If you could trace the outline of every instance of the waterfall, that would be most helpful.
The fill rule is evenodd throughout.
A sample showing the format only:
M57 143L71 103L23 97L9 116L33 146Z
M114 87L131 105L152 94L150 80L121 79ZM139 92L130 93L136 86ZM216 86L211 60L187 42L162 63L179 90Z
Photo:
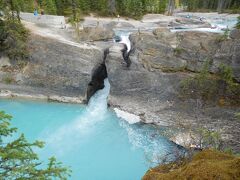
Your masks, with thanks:
M121 43L126 44L127 48L127 50L128 54L131 49L131 43L129 39L129 37L130 33L126 33L121 35L120 36L122 40L118 43Z
M129 31L117 29L113 30L115 31L115 34L116 36L121 38L122 39L118 42L124 44L127 46L127 51L128 53L131 49L131 43L129 39L129 35L132 33ZM116 40L113 41L116 42Z
M87 107L87 113L90 113L91 116L95 116L99 118L99 116L103 115L107 110L107 98L109 94L110 90L110 84L107 78L104 81L104 88L100 90L99 90L91 97Z
M85 139L94 129L94 128L99 124L97 123L102 121L106 118L107 110L107 98L109 94L110 90L110 85L108 80L107 77L104 81L104 86L106 86L102 89L97 91L91 98L88 105L83 113L82 113L74 120L73 121L63 125L58 128L53 132L44 132L44 138L43 138L46 143L57 151L59 149L61 155L61 149L64 145L64 143L68 142L69 146L64 149L71 151L78 142L76 141L75 140L82 141L84 136ZM72 137L76 138L74 141Z

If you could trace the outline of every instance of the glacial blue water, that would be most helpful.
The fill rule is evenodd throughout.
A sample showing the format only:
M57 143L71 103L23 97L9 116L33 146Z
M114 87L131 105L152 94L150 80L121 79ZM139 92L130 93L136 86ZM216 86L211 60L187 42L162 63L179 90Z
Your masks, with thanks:
M33 141L37 139L46 142L45 148L37 150L42 160L47 160L47 158L54 155L59 161L63 162L66 166L70 166L73 172L70 179L75 180L140 180L146 171L157 163L161 161L166 154L173 153L177 151L177 146L160 135L161 130L152 125L147 125L139 123L131 125L126 121L116 117L115 113L107 109L106 98L110 89L105 89L97 92L91 99L89 106L69 104L51 103L35 101L17 100L12 100L0 99L0 109L10 114L14 117L12 121L13 126L18 127L19 131L25 133L28 140Z

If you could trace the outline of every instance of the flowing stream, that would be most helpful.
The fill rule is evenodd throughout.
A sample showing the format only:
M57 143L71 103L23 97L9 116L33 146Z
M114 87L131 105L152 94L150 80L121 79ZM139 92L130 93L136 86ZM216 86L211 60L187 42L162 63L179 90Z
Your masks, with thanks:
M121 37L121 41L118 43L121 43L126 44L127 48L127 52L129 52L131 49L131 43L129 39L130 34L136 31L137 30L132 30L128 29L124 30L125 29L115 29L114 31L117 36Z
M109 82L105 78L105 88L99 91L91 98L88 106L72 104L50 103L37 101L15 100L0 99L0 109L14 116L12 124L18 128L20 132L24 132L28 140L33 141L37 139L45 141L46 144L44 149L37 150L42 160L47 160L47 158L54 155L58 160L63 162L66 166L70 166L73 172L70 179L75 180L81 179L86 180L139 180L149 168L156 165L166 159L173 160L176 152L183 152L176 145L162 136L163 129L150 125L140 123L130 124L128 122L117 117L115 113L107 108L107 98L110 88Z

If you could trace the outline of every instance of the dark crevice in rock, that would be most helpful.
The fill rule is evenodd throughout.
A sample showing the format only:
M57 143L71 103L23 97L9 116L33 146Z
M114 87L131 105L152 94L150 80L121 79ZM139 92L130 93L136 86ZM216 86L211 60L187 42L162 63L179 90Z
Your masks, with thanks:
M124 48L120 51L122 51L122 55L124 60L126 63L127 67L130 67L131 63L131 61L129 57L131 52L131 49L128 53L128 49L126 44L124 44Z
M108 77L105 62L106 59L108 54L109 54L109 49L105 49L107 50L104 50L103 62L100 64L98 64L93 68L91 80L88 85L86 97L86 103L88 103L91 97L99 90L104 88L104 79L106 79Z

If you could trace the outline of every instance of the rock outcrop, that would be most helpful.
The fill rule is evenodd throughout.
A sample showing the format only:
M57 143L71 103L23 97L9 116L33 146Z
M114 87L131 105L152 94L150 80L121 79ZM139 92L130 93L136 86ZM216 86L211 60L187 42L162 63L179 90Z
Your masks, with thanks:
M236 35L233 35L228 38L223 35L213 33L201 32L186 32L172 33L166 29L157 29L150 33L140 33L133 34L130 38L140 61L142 61L144 66L151 71L157 70L166 71L173 71L186 70L196 72L200 72L205 62L209 60L210 66L210 71L214 73L218 72L220 64L225 64L229 66L233 69L233 74L235 79L240 82L240 42Z
M98 27L84 27L82 31L81 29L78 36L81 41L101 41L108 40L113 38L114 34L113 30L109 28L105 28L97 26Z
M35 35L31 35L29 43L29 47L30 55L29 59L26 65L23 69L10 71L12 69L1 70L6 74L5 76L9 75L17 85L33 87L39 89L43 88L48 90L51 95L54 92L59 95L74 96L79 96L84 97L86 92L88 83L91 81L92 71L94 67L98 64L102 63L102 50L95 47L84 44L77 46L72 45L63 43L56 40ZM16 77L21 77L19 82L16 82Z
M225 147L226 146L234 147L235 150L240 149L240 146L236 143L239 139L239 134L237 129L240 128L240 124L236 119L235 115L237 108L227 108L215 106L203 106L202 102L190 99L185 101L179 98L180 85L182 80L192 76L196 72L200 72L206 60L210 60L211 71L215 73L218 69L219 57L224 55L229 58L226 64L233 68L235 80L238 80L239 74L239 64L238 66L239 55L237 51L239 41L232 39L226 39L219 41L218 38L222 37L217 34L197 32L185 32L177 34L173 34L166 30L162 29L154 31L154 34L150 33L137 33L130 36L133 50L130 55L131 63L130 67L126 67L121 53L122 45L116 45L110 48L110 53L106 61L108 76L111 86L111 90L109 100L110 104L123 110L139 115L142 121L155 124L174 127L178 128L179 126L204 127L217 130L221 127ZM221 115L215 115L221 112ZM222 48L227 45L226 49ZM231 118L231 123L228 122Z

